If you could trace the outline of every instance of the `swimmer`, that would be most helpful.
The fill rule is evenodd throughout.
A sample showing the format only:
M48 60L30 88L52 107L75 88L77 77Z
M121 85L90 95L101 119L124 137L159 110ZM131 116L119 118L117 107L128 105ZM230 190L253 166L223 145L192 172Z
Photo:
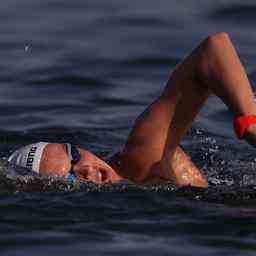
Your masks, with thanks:
M138 184L155 184L171 182L179 187L184 186L208 187L207 180L186 154L179 146L181 140L189 128L204 103L211 94L218 96L234 114L234 128L239 139L243 139L252 145L256 145L256 107L251 86L234 47L227 33L221 32L209 36L180 63L171 74L161 95L151 103L141 115L136 119L133 127L122 150L106 161L104 161L88 150L77 147L71 144L47 143L42 142L28 145L14 152L7 160L11 163L25 167L42 175L65 177L71 180L87 180L98 184L113 183L126 179Z

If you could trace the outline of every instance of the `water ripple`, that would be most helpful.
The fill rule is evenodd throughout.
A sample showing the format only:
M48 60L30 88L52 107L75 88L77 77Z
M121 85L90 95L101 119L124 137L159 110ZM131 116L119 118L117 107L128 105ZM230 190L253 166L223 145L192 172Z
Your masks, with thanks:
M229 21L243 23L245 23L251 26L254 21L255 23L255 18L256 6L251 4L236 4L234 5L229 5L222 7L224 6L215 9L209 16L212 19L224 20Z

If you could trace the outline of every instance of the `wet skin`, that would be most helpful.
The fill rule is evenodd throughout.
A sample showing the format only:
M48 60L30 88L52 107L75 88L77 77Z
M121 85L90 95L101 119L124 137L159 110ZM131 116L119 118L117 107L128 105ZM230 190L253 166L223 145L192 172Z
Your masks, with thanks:
M121 152L105 162L89 151L80 148L81 160L75 165L74 170L79 178L89 180L98 184L118 182L123 179L128 179L139 184L171 182L178 186L186 186L207 187L207 181L196 166L179 146L181 140L191 126L193 121L207 99L212 94L218 96L235 116L256 115L256 106L251 86L244 69L233 45L227 33L221 32L209 36L180 63L171 74L161 95L147 107L145 111L136 119L133 127ZM46 146L40 166L40 173L47 175L65 176L70 168L70 161L62 144L50 144ZM256 145L256 126L252 125L247 129L244 139L252 145Z

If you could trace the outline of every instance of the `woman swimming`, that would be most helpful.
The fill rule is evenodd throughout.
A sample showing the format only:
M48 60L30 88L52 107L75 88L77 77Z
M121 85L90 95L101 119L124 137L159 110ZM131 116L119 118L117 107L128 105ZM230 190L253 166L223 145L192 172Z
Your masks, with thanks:
M88 180L98 184L118 182L123 179L128 179L139 184L153 184L167 182L172 182L178 186L186 186L207 187L207 181L190 159L179 146L180 141L187 131L204 103L211 93L217 95L234 114L234 125L236 133L239 139L244 139L252 145L256 145L256 107L251 86L243 67L227 33L222 32L211 35L207 38L187 57L178 65L171 75L160 97L150 104L146 109L136 120L122 151L116 154L105 162L92 153L84 149L78 148L70 144L44 143L42 142L28 145L16 151L9 157L8 161L14 164L23 166L43 175L65 177L69 179Z

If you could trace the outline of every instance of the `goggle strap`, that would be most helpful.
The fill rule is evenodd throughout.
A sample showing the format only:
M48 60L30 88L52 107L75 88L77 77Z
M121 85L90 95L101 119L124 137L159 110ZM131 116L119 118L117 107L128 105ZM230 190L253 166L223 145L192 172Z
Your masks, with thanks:
M72 161L73 159L71 148L71 144L70 143L66 143L66 146L69 159Z

